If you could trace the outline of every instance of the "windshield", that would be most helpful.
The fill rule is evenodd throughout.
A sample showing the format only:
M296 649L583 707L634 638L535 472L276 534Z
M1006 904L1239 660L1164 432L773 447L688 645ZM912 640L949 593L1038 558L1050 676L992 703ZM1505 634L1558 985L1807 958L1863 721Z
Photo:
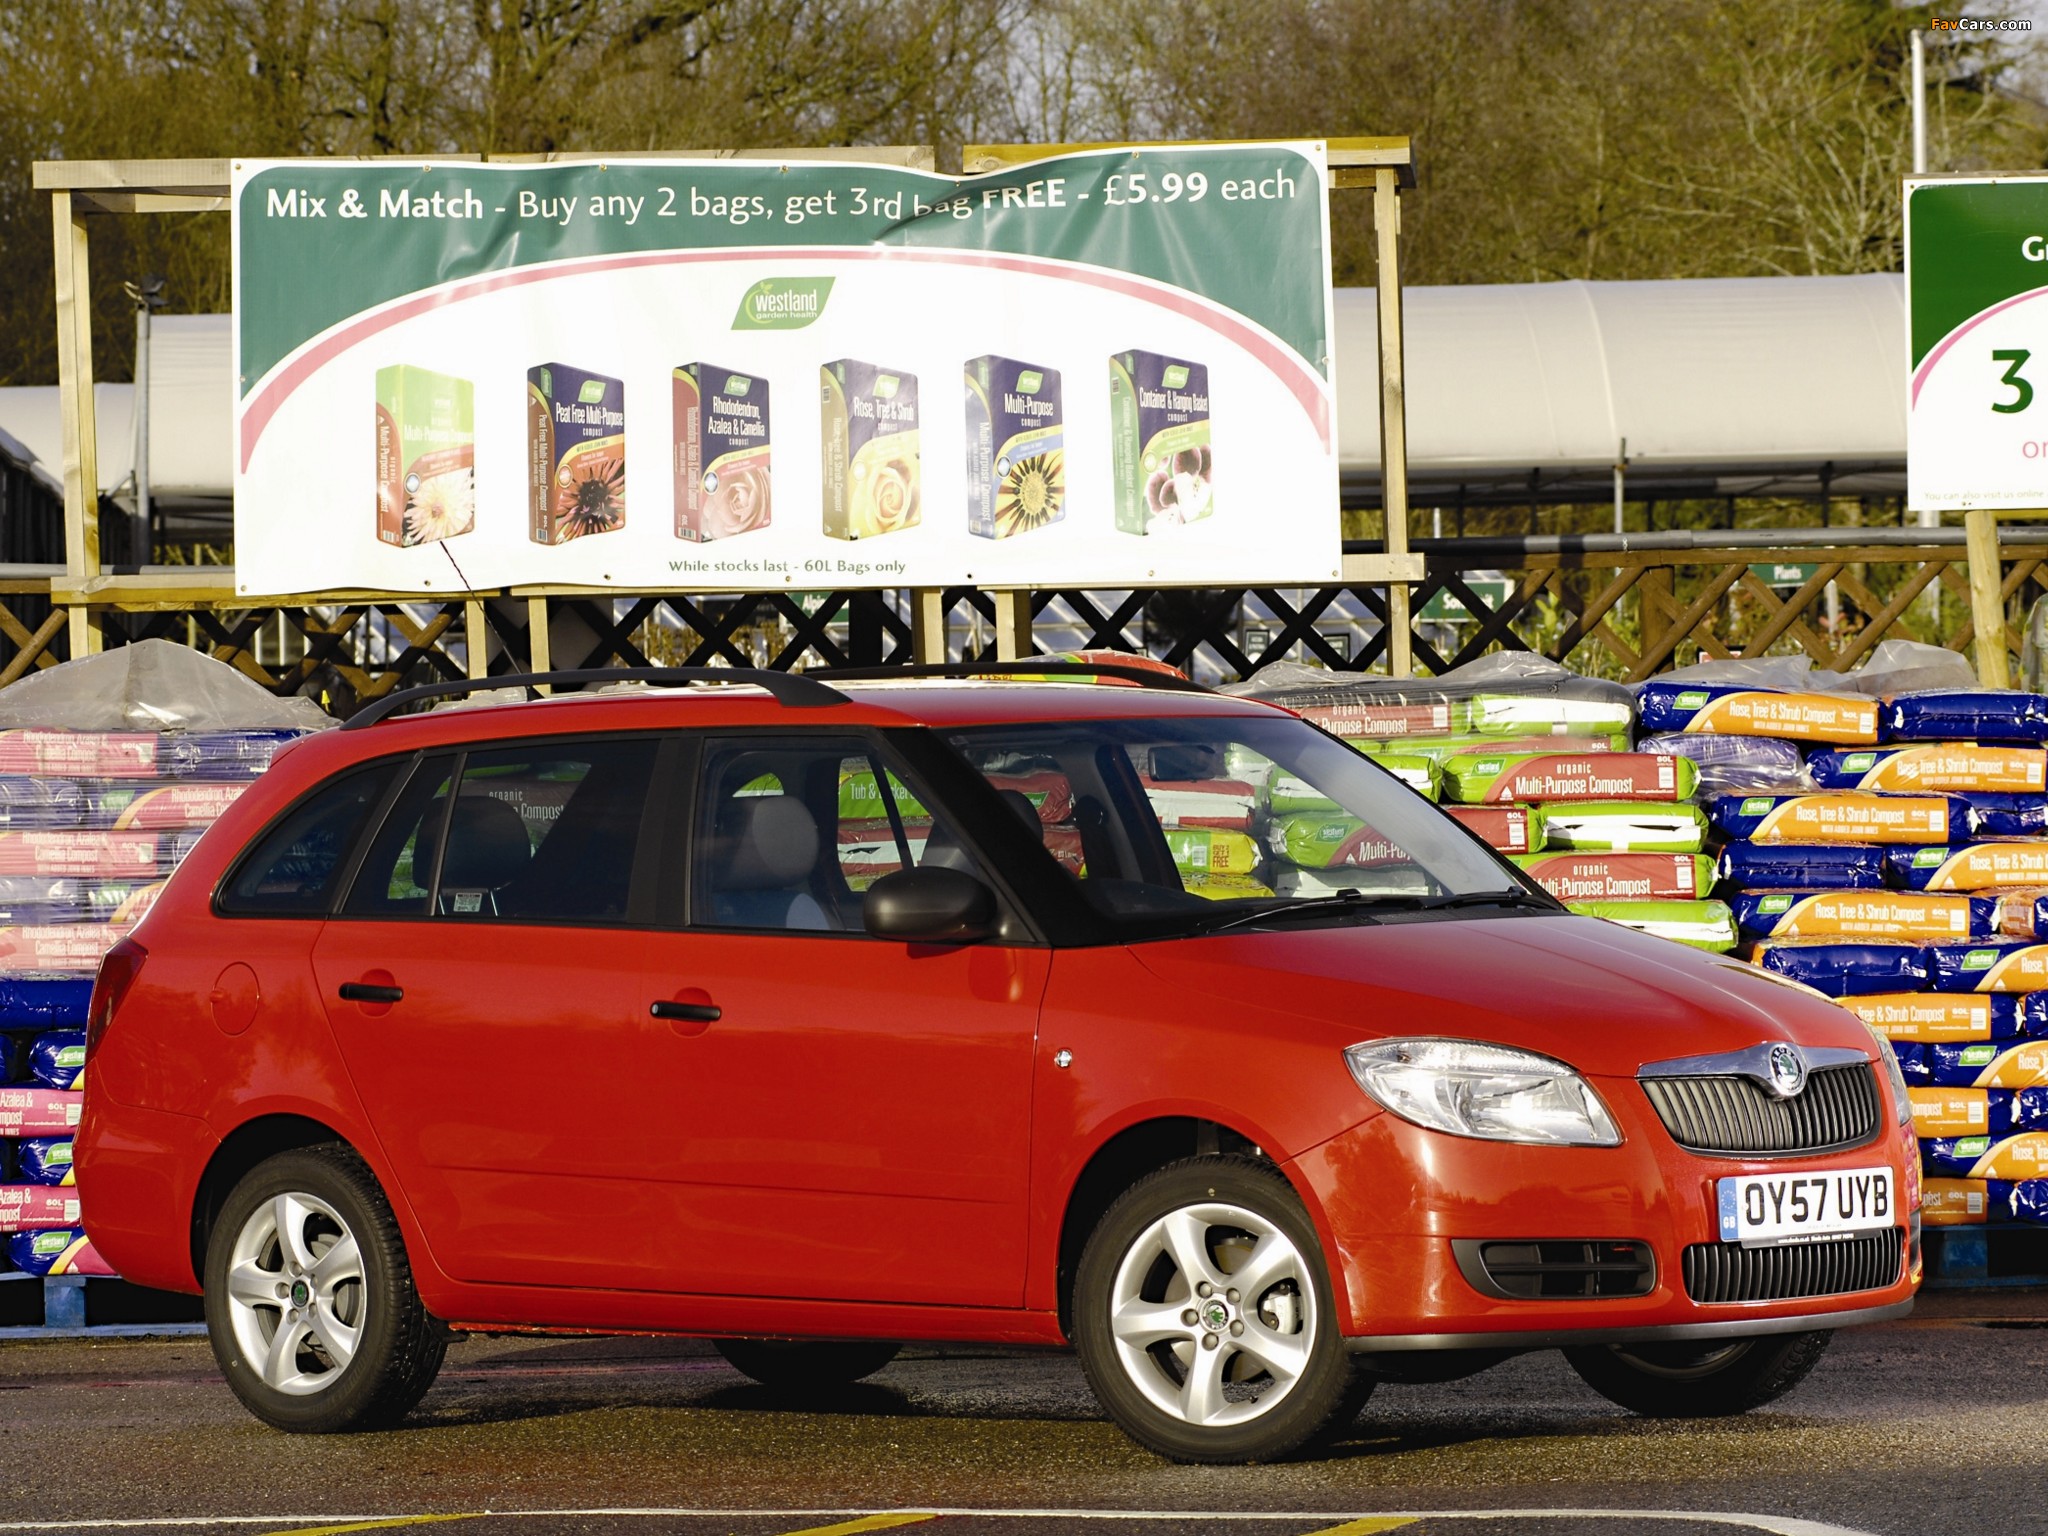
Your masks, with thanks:
M1193 932L1308 907L1339 913L1412 908L1504 891L1527 897L1534 888L1449 817L1366 758L1304 722L1290 718L1197 717L1065 721L962 729L944 738L1010 804L1101 917L1141 932Z

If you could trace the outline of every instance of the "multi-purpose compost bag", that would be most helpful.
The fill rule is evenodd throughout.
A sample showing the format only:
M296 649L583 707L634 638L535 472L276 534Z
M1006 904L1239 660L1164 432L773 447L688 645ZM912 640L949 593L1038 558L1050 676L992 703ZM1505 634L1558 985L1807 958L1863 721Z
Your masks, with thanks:
M1513 854L1537 851L1545 846L1548 813L1541 807L1513 805L1461 806L1454 805L1445 807L1447 814L1498 851Z
M1403 679L1339 674L1289 663L1275 663L1223 691L1286 705L1342 737L1397 739L1476 733L1495 736L1612 734L1630 731L1634 718L1633 697L1625 686L1578 675L1557 664L1521 651L1488 656L1430 679Z
M1544 808L1546 847L1589 851L1690 853L1704 848L1708 818L1697 805L1612 802L1557 803Z
M1688 798L1697 787L1697 769L1688 759L1659 754L1614 753L1575 757L1545 754L1527 756L1477 753L1453 757L1444 764L1445 797L1459 803L1605 801L1675 802Z
M1703 855L1673 855L1650 853L1601 853L1547 851L1513 857L1513 861L1553 895L1569 903L1595 901L1692 901L1706 897L1713 884L1712 861Z
M1737 944L1737 931L1728 905L1714 900L1689 900L1603 901L1568 902L1573 913L1604 919L1654 936L1712 952L1727 952Z

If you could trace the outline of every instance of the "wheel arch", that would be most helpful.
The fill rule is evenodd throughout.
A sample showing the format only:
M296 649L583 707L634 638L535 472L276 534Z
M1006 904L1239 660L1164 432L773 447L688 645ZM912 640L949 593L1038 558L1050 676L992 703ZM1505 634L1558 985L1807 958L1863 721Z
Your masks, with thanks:
M1086 1161L1070 1187L1062 1215L1056 1258L1057 1307L1061 1330L1071 1339L1074 1278L1084 1245L1104 1214L1125 1191L1149 1173L1191 1157L1236 1154L1261 1158L1294 1182L1283 1166L1248 1133L1217 1120L1193 1115L1160 1115L1130 1124L1107 1138Z
M265 1160L285 1152L328 1143L339 1143L361 1153L342 1133L312 1117L291 1113L273 1113L247 1121L223 1139L210 1158L195 1191L190 1228L190 1256L195 1279L204 1279L206 1249L214 1223L236 1185Z

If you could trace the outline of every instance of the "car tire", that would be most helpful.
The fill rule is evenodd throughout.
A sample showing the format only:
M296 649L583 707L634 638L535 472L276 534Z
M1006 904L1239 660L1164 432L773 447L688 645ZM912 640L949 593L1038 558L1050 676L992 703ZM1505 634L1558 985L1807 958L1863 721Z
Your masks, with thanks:
M329 1433L379 1427L400 1420L431 1387L444 1357L447 1333L420 1303L398 1224L373 1174L351 1149L336 1143L282 1153L262 1163L235 1185L209 1235L203 1287L205 1314L214 1355L233 1392L256 1417L277 1428L298 1433Z
M1782 1397L1808 1375L1827 1348L1832 1332L1824 1330L1749 1337L1735 1340L1626 1345L1565 1350L1566 1359L1585 1382L1607 1399L1640 1415L1656 1418L1724 1417L1738 1415Z
M793 1391L844 1386L866 1378L888 1365L900 1352L900 1345L892 1342L859 1342L757 1339L715 1339L716 1348L731 1366L761 1385L780 1390Z
M1352 1366L1345 1349L1321 1245L1303 1204L1283 1175L1263 1160L1233 1156L1194 1158L1170 1165L1140 1180L1111 1206L1090 1236L1077 1266L1072 1309L1074 1343L1096 1399L1134 1440L1172 1461L1223 1464L1274 1460L1316 1444L1348 1425L1375 1384Z

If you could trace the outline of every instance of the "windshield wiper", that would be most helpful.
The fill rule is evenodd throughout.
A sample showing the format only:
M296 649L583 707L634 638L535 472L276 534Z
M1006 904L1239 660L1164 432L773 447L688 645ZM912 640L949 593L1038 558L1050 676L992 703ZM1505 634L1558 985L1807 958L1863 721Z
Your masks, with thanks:
M1559 904L1552 898L1520 888L1498 890L1460 893L1416 900L1414 904L1417 910L1438 910L1457 907L1487 905L1517 906L1550 911L1559 910Z
M1214 922L1200 926L1197 931L1204 936L1276 918L1291 918L1298 915L1382 905L1389 900L1409 900L1369 895L1354 888L1345 888L1333 894L1301 901L1292 901L1251 911L1224 915Z

